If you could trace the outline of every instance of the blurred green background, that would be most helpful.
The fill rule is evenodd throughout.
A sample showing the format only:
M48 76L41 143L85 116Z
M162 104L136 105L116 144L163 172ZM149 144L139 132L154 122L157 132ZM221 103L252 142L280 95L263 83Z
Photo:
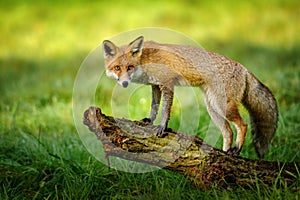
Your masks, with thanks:
M242 1L191 0L183 1L176 0L96 1L72 0L62 1L19 1L0 0L0 112L0 184L0 199L38 198L81 199L101 197L105 198L180 199L190 199L202 197L213 198L223 196L230 198L244 197L256 199L265 198L299 196L299 185L297 192L292 192L287 188L282 192L287 196L280 196L278 189L270 190L262 188L254 188L252 192L241 190L231 192L215 190L204 193L193 187L190 182L182 177L163 170L143 175L128 174L107 169L105 165L98 162L88 153L78 137L72 118L72 90L77 71L87 55L104 40L124 31L146 27L157 27L168 28L181 32L194 39L205 48L227 56L242 63L272 90L278 101L280 112L279 127L266 160L299 161L300 125L299 115L300 105L300 39L299 34L300 2L296 0L264 0ZM248 134L242 156L256 158L251 142L251 135ZM200 125L210 121L208 116L204 116ZM202 134L200 129L198 135Z

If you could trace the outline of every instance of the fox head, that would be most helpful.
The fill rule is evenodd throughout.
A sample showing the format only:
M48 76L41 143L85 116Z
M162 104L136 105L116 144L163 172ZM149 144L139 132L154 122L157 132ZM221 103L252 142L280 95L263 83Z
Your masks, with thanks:
M127 45L122 46L118 48L115 44L108 40L103 40L103 54L105 62L106 74L108 77L113 78L122 86L125 88L128 86L132 79L140 64L140 60L142 52L142 49L144 41L144 37L140 36L133 41Z

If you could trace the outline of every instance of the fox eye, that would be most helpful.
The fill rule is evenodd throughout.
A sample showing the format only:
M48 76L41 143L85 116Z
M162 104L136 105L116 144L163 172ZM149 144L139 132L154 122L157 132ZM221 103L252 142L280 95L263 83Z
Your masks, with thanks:
M129 65L127 69L127 71L129 71L135 68L134 67L133 65Z
M116 66L113 68L117 71L121 70L120 69L120 66Z

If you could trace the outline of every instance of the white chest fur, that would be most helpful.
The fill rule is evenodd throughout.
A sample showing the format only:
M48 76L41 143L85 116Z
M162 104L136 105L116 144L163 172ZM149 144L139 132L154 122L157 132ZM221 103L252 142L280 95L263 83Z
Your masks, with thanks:
M138 67L135 72L133 76L133 77L132 81L137 83L146 84L151 84L160 85L160 82L157 76L150 71L144 68L140 67Z

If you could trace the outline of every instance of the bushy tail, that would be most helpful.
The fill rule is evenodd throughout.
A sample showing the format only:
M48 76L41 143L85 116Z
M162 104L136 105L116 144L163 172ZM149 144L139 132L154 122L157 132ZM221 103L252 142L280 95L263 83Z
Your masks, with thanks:
M257 153L260 158L262 158L268 149L271 140L277 128L278 114L278 110L276 101L270 90L264 85L253 75L250 72L247 76L247 89L243 103L250 115L251 123L251 129L253 136L253 142Z

